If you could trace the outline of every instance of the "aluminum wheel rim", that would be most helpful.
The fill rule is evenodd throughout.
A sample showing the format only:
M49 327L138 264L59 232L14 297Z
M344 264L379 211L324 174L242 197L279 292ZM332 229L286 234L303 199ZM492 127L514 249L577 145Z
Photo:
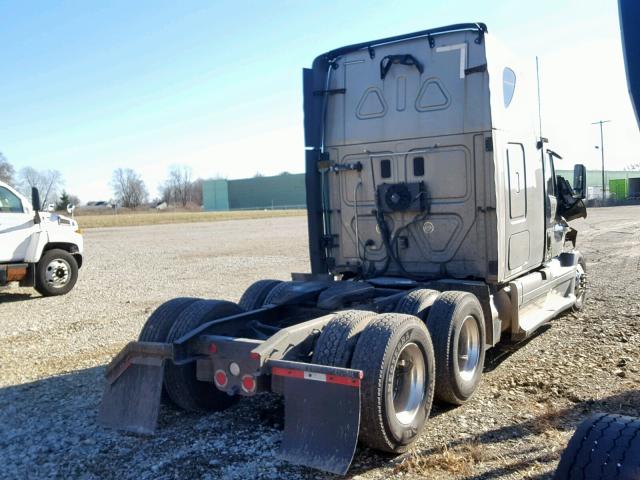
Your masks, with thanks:
M584 278L585 274L584 270L581 264L578 264L576 268L576 276L574 292L576 299L576 303L580 304L581 303L586 292L586 287L583 285L586 283L586 279Z
M476 319L469 314L463 321L458 338L457 358L460 377L465 381L471 380L474 376L478 367L481 347L480 344L480 333Z
M408 343L403 348L399 355L397 363L393 373L393 406L396 419L401 423L406 425L411 423L415 418L423 402L425 395L425 379L426 371L424 357L420 348L414 343Z
M63 288L69 281L71 268L68 262L63 259L53 259L47 266L45 270L45 280L48 285L54 288Z

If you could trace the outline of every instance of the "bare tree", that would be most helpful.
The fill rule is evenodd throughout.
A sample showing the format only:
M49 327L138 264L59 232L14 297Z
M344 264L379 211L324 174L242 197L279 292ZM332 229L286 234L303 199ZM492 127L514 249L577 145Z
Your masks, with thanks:
M634 163L630 164L625 167L624 168L625 171L640 171L640 162L636 163Z
M14 167L10 164L4 155L0 151L0 181L10 184L12 184L15 171Z
M43 206L51 203L55 204L59 196L60 190L64 184L62 174L57 170L45 170L39 171L31 167L25 167L20 170L18 175L19 179L19 185L20 189L26 196L30 196L31 190L34 187L38 189L40 193L40 198Z
M192 171L190 167L183 165L175 165L170 167L168 179L163 184L160 190L161 195L164 201L185 207L192 201L193 188Z
M199 206L203 206L203 196L202 192L204 181L201 177L192 182L191 189L191 201L195 204Z
M147 202L148 193L144 182L139 174L131 169L126 169L118 168L113 173L111 184L117 202L124 207L134 209Z

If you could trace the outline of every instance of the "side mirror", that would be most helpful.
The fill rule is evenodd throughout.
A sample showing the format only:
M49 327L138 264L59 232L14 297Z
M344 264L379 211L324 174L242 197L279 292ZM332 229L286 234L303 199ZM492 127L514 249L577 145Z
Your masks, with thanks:
M36 187L32 187L32 205L35 213L34 216L34 224L40 224L41 220L39 213L39 211L41 207L40 197L38 189Z
M66 208L66 211L70 214L72 215L76 207L72 204L68 204Z
M31 202L34 210L38 212L41 208L41 205L39 191L36 187L32 187L31 194L32 198Z
M582 199L586 197L587 186L586 183L586 167L581 164L576 164L574 168L573 189L576 197Z
M47 207L47 212L51 212L50 213L55 211L55 205L52 203L50 203Z

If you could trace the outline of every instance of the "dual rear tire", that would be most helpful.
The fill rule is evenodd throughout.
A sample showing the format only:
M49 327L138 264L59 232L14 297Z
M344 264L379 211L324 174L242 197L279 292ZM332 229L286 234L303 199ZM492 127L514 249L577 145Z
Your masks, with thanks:
M170 343L174 342L189 332L209 321L260 308L274 289L284 282L277 280L260 280L251 285L244 293L238 304L227 301L182 297L172 299L159 306L146 321L139 335L139 341ZM163 403L172 403L184 410L198 412L225 410L239 399L237 395L231 396L221 391L212 382L198 381L196 371L197 366L194 361L180 366L168 360L165 366L162 393Z
M362 370L360 441L371 448L394 453L405 452L418 437L426 424L434 398L443 403L459 405L467 401L479 386L484 362L486 333L483 313L479 302L475 296L467 292L451 291L440 293L433 290L422 289L410 292L398 302L395 313L376 314L368 311L349 310L340 312L326 325L316 343L312 363Z
M207 322L215 319L237 314L243 311L239 306L231 302L215 300L205 300L196 298L182 297L169 300L156 309L146 322L139 336L139 341L156 342L174 342L190 331ZM213 383L198 381L196 374L196 363L192 362L182 365L177 365L170 361L165 364L162 397L164 403L172 403L185 410L199 412L224 410L237 401L238 396L230 396L219 390Z
M436 359L436 376L435 399L441 403L460 405L466 402L472 395L480 384L484 362L486 338L485 323L482 308L476 297L471 293L459 291L447 291L442 293L429 289L416 289L406 294L397 304L396 311L417 316L424 321L431 336Z
M485 323L481 305L475 296L467 292L455 291L448 291L440 294L430 309L425 323L432 337L436 359L436 399L440 402L459 406L469 400L480 384L484 363L486 338Z
M335 318L325 326L316 344L313 359L314 363L362 370L364 375L361 386L361 414L360 441L370 447L379 450L397 453L405 451L419 436L430 413L435 385L435 363L433 349L429 334L423 322L415 316L390 313L377 315L369 311L348 310L337 313Z
M395 453L405 452L422 432L431 411L435 384L435 363L434 352L429 333L420 319L414 316L388 313L375 316L360 335L351 362L351 368L362 370L364 374L361 390L361 416L360 441L370 447L378 450Z

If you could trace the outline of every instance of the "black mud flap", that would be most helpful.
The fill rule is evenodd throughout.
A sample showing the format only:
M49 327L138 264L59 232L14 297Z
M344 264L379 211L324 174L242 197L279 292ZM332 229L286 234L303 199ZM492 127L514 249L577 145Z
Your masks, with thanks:
M172 358L172 344L145 342L130 342L114 359L106 368L106 384L98 415L98 421L102 426L143 434L153 434L155 430L159 411L164 369L164 361L168 358Z
M279 457L291 463L302 465L337 474L345 474L348 470L356 449L360 419L360 383L363 371L287 361L270 361L273 390L284 394L285 412L285 423L284 434Z

